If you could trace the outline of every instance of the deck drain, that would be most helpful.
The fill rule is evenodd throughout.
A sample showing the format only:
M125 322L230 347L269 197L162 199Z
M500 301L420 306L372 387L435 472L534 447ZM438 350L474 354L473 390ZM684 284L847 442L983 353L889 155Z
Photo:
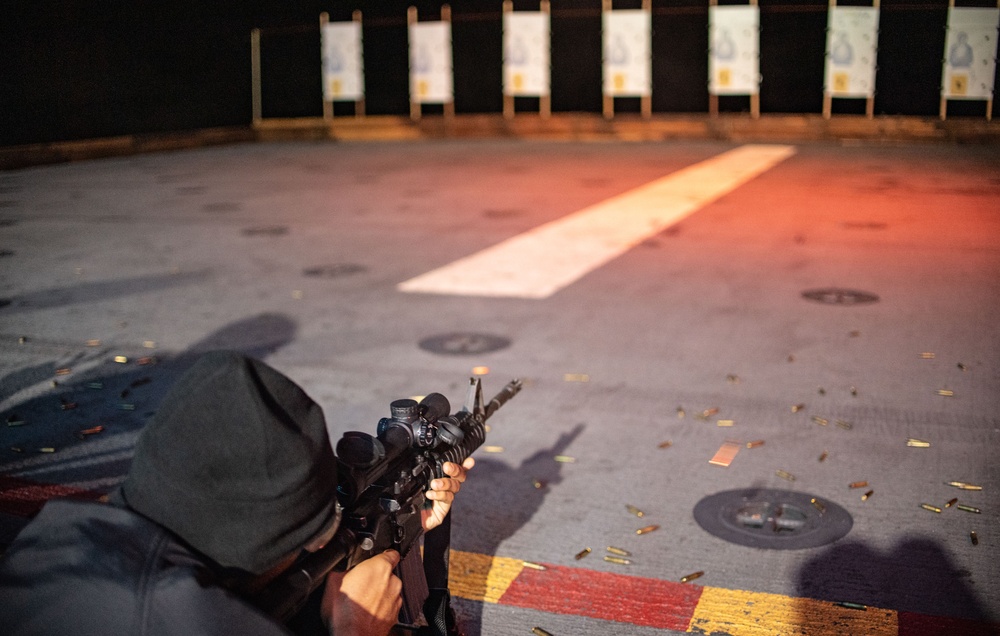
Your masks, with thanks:
M800 492L765 489L744 489L720 492L702 499L694 508L695 521L707 532L723 540L743 546L770 549L802 549L828 545L845 536L852 529L853 519L845 509L833 502Z
M511 343L510 339L500 336L476 333L451 333L427 338L418 343L420 348L430 352L449 355L463 355L480 354L500 350L508 347Z
M303 273L306 277L327 278L336 278L366 271L368 269L364 265L349 263L337 264L318 266L305 269Z
M275 225L273 226L259 226L246 228L242 230L242 234L249 236L280 236L288 234L288 226L283 226Z
M879 298L876 294L862 291L836 288L827 288L802 292L802 296L807 299L826 304L837 305L854 305L878 302Z

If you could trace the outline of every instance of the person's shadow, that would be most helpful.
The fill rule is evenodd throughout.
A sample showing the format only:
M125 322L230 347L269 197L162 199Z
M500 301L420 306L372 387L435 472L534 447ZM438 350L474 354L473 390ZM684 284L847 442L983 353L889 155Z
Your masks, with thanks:
M69 374L59 375L55 362L30 366L0 378L0 401L7 403L0 416L4 437L0 452L0 547L8 543L51 497L59 495L95 500L118 486L127 474L139 432L156 410L167 390L205 352L220 349L235 350L262 359L293 341L298 327L285 315L267 313L233 322L179 353L140 349L128 352L125 364L113 361L124 350L102 346L79 352L68 364ZM20 394L29 395L24 400L17 399Z
M546 497L562 481L561 470L562 464L554 460L555 456L564 454L573 442L584 430L583 424L578 424L571 431L562 434L550 447L539 450L516 467L480 454L476 456L476 465L461 490L454 508L452 549L494 556L503 542L513 535L539 511ZM480 636L482 625L483 599L487 593L485 577L481 583L463 587L462 594L470 598L452 597L459 624L465 636Z
M839 542L810 560L799 570L796 595L801 598L797 608L797 624L806 634L812 629L823 631L822 621L829 620L829 614L817 611L811 599L847 604L845 611L874 611L864 607L891 610L897 613L899 633L984 635L1000 633L1000 627L978 600L972 585L990 586L996 584L993 580L974 581L971 573L957 568L942 545L927 537L909 537L900 542L889 552L880 552L861 542Z

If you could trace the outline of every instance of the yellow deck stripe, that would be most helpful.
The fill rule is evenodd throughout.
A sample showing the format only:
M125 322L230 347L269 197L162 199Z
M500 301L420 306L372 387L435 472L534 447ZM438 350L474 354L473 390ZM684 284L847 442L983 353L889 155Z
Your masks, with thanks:
M524 568L522 560L452 550L450 554L449 575L449 588L452 595L477 601L496 603Z
M500 243L494 246L399 284L399 291L496 297L545 298L715 200L769 169L795 152L794 147L782 145L745 145L681 170Z
M810 599L789 597L773 594L705 587L691 620L688 632L708 634L726 634L732 636L829 636L846 634L872 636L897 636L898 628L897 612L891 610L872 608L861 610L844 608L829 602Z

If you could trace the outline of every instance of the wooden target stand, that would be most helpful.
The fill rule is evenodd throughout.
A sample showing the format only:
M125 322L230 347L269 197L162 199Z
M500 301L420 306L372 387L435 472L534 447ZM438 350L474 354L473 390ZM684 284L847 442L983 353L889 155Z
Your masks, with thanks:
M645 119L651 119L652 109L651 95L644 95L640 97L640 106L641 116ZM614 96L605 94L603 97L603 115L605 119L612 119L614 116ZM612 11L612 0L602 0L602 12L608 12ZM642 0L641 10L651 13L651 8L652 0Z
M760 115L760 105L759 82L757 92L749 94L751 115L752 119L758 119ZM719 117L719 95L711 93L709 95L709 111L710 117L715 118ZM709 0L709 6L717 6L717 0ZM758 0L750 0L750 6L758 6Z
M324 90L323 109L323 116L324 120L329 121L334 118L334 112L333 101L325 99L325 92ZM355 106L354 110L356 119L365 117L365 99L363 95L360 99L354 101ZM322 12L319 17L321 33L324 26L329 23L329 16L327 12ZM352 14L352 20L360 24L362 20L362 14L360 10L355 10Z
M942 93L940 104L940 118L942 121L946 120L947 112L947 106L948 98ZM992 114L993 99L992 96L985 99L986 105L986 120L991 122ZM949 0L949 8L955 8L955 0ZM997 7L1000 8L1000 0L997 0ZM978 101L976 100L962 100L965 101ZM994 86L994 93L996 89Z
M515 114L515 94L510 94L505 92L503 96L503 116L507 119L512 119ZM544 119L548 119L551 115L551 95L538 95L539 103L539 114ZM551 16L550 4L549 0L540 0L540 11L546 15ZM504 0L503 5L503 11L505 14L513 12L513 0Z
M824 91L823 109L822 112L824 119L831 119L832 113L832 102L834 95L828 91ZM866 97L866 117L871 120L874 116L874 95ZM829 7L837 7L837 0L829 0ZM880 0L873 0L873 7L877 9L880 5ZM838 96L838 99L853 99L849 97L842 98ZM873 91L874 94L874 86Z
M422 106L421 102L414 100L412 91L411 90L410 109L410 116L412 120L416 121L420 119L422 115ZM443 113L445 118L449 120L453 119L455 114L454 105L454 97L452 94L452 99L443 103ZM408 26L418 23L418 14L416 6L409 6L407 13L407 22ZM451 12L450 5L446 4L441 6L441 14L440 21L451 24Z

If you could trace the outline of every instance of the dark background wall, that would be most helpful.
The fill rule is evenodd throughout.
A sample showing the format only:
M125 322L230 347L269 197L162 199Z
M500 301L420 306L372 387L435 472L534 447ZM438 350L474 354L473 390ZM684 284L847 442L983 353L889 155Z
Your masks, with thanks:
M416 5L421 19L439 19L441 2L381 0L215 0L120 1L116 0L4 0L0 28L0 145L248 125L251 116L250 30L262 28L264 117L314 116L321 114L318 15L325 10L333 20L349 20L354 9L363 11L368 114L404 114L408 112L406 8ZM929 116L937 115L948 0L882 0L875 105L877 114ZM761 112L812 113L821 111L827 0L761 0ZM707 111L707 1L653 0L653 112L703 112ZM601 112L601 0L552 0L552 110ZM452 0L456 112L500 112L501 108L501 0ZM950 102L949 116L984 116L984 102ZM863 112L864 100L834 100L834 112ZM723 111L748 110L747 98L722 98ZM616 112L638 111L638 100L618 100ZM641 0L615 0L614 9L638 8ZM538 10L537 0L517 0L515 9ZM987 0L966 0L962 5L996 6Z

